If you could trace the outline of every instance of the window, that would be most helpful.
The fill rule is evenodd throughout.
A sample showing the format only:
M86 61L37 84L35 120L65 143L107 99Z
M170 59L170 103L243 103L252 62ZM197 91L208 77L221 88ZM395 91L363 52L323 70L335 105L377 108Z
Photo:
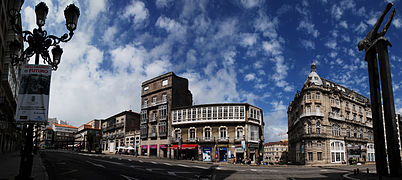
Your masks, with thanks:
M333 125L332 128L332 136L340 136L340 127L337 125Z
M239 107L237 106L235 107L234 108L234 117L235 119L239 119Z
M226 106L225 105L224 110L223 117L224 119L228 119L228 107Z
M207 113L207 118L209 121L212 117L212 112L211 107L208 107L207 110L208 115Z
M354 105L353 103L352 110L355 111L356 111L355 103Z
M357 130L355 128L353 131L353 137L356 138L357 138Z
M147 107L148 103L148 99L144 99L144 103L143 106L146 107Z
M236 139L242 139L243 137L243 127L237 127L236 130Z
M226 127L221 127L220 130L219 138L222 139L226 139L227 137L227 131Z
M319 121L317 121L316 126L316 134L320 134L321 125Z
M312 152L308 152L308 159L309 161L313 161L313 153Z
M176 129L175 132L175 139L178 140L181 138L181 130L180 129Z
M306 108L306 112L308 115L311 111L311 109L310 105L307 105Z
M240 119L244 119L244 106L241 106L240 109Z
M310 149L312 148L312 141L308 141L307 144L307 148Z
M182 115L183 122L185 122L187 119L187 109L184 109Z
M316 112L319 113L320 113L320 105L318 104L314 105L316 106Z
M202 119L205 120L206 120L207 116L207 109L208 108L204 107L202 109Z
M363 139L363 130L361 128L360 133L360 139Z
M145 86L147 87L144 87L144 91L148 91L149 90L149 86Z
M162 101L163 103L167 102L167 94L165 93L163 94L162 95Z
M350 112L346 112L346 119L349 120L350 120Z
M306 94L306 98L307 100L311 99L311 94L309 93Z
M218 119L222 119L222 107L218 107Z
M233 119L233 106L229 106L229 119Z
M217 107L213 107L213 119L217 119Z
M159 122L159 133L165 135L167 131L166 122Z
M210 140L209 139L211 138L211 128L208 127L204 129L204 139Z
M194 108L192 108L192 121L195 121L196 119L196 109Z
M168 80L167 79L162 81L162 86L164 86L168 85Z
M152 103L154 106L157 102L157 97L155 95L152 99Z
M322 160L322 152L317 152L317 160Z
M189 131L189 139L191 140L195 140L196 138L196 129L194 128L190 128Z
M258 141L259 139L259 127L254 125L249 125L248 128L249 126L249 131L248 129L249 133L248 135L249 137L249 141Z
M321 141L317 141L317 148L321 149L322 147L322 142Z
M350 137L350 127L347 127L346 131L347 137Z
M177 118L178 122L181 122L182 116L182 110L178 110L177 112L178 112Z
M307 122L307 134L312 134L312 126L311 122Z
M318 91L316 94L316 99L320 99L320 93Z
M163 106L159 106L159 119L162 120L166 120L167 118L167 105L161 105Z
M356 114L353 114L353 121L356 121Z

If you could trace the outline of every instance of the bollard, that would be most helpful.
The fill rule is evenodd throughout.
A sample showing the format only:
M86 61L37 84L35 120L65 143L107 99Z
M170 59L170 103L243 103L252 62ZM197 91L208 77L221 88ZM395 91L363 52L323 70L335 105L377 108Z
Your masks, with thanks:
M352 170L354 171L354 175L356 175L356 169Z
M357 174L359 174L359 168L357 168Z
M369 174L369 168L367 168L367 174Z

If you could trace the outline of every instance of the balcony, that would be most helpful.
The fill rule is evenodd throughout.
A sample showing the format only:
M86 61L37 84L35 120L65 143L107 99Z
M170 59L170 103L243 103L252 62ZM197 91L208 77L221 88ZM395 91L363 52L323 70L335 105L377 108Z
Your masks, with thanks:
M156 133L154 132L149 134L151 135L148 137L154 138L152 137L156 137Z
M167 102L167 100L161 100L159 101L151 102L151 104L147 105L149 104L146 104L142 105L142 109L145 109L151 107L158 106L164 104L168 103Z
M197 142L197 138L188 138L187 141L187 143L196 143Z
M236 138L234 139L235 143L240 143L241 141L245 141L245 138L241 137L242 138Z
M150 117L150 122L156 122L157 120L157 118L156 117L152 117L151 119Z
M120 123L118 123L114 126L117 128L120 128L124 126L124 122Z
M366 118L371 118L372 120L372 113L366 112Z
M332 107L340 109L340 104L338 103L332 103L331 106Z
M302 113L304 114L300 115L300 118L306 117L315 116L323 117L325 115L321 112L305 112L307 113Z
M148 104L143 104L142 107L142 109L148 108Z
M171 141L171 143L178 143L182 140L179 138L172 138Z
M159 136L162 137L166 137L167 136L167 132L159 132Z
M141 119L140 123L142 124L146 124L148 121L148 119Z
M214 142L214 138L208 137L204 137L200 139L199 142Z
M141 134L141 139L143 139L147 138L147 134Z
M344 121L346 119L342 116L340 116L330 112L327 114L329 114L329 118L336 120Z
M160 121L165 120L167 120L167 116L160 116L159 119Z
M325 133L316 134L318 133L312 133L310 134L305 134L304 133L303 138L316 138L323 137L323 138L327 137L327 134Z
M218 137L218 142L224 143L228 143L229 141L229 137L220 137L219 139Z

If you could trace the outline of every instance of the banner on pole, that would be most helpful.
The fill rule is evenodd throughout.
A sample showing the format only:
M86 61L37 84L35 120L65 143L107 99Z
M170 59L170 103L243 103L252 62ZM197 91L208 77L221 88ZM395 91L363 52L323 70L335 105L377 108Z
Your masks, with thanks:
M47 122L48 118L49 93L50 89L50 83L52 68L48 65L39 65L27 64L22 66L21 73L20 83L18 95L18 99L15 119L18 122Z

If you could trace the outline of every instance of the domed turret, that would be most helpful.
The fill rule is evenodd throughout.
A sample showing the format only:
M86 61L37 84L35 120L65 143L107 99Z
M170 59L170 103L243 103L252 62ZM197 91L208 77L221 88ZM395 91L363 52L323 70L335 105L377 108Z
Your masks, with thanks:
M313 61L311 65L311 71L307 78L305 82L306 85L306 83L310 83L320 86L324 85L323 84L321 78L319 76L316 71L316 65L314 61Z

